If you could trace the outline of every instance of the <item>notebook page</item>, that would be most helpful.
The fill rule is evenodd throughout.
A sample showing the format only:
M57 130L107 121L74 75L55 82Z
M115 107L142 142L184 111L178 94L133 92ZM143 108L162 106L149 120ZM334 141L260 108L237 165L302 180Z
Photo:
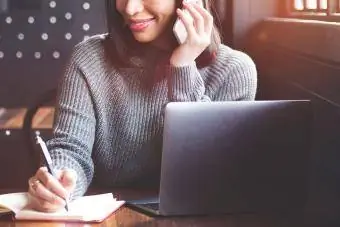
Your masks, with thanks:
M98 195L88 196L81 197L74 201L69 204L69 211L64 210L64 209L54 213L45 213L36 211L28 208L23 210L16 215L16 219L41 220L50 220L89 221L98 221L103 219L120 207L125 202L121 201L116 201L111 193L106 194L102 194Z
M11 211L12 211L15 213L17 213L22 209L28 204L28 198L27 193L23 192L19 193L12 193L0 195L0 213Z
M93 196L86 197L82 197L73 202L69 207L69 212L76 214L82 215L82 220L85 221L98 221L103 219L109 215L120 207L124 204L124 201L118 201L113 197L112 193L106 193L108 194L91 195Z
M46 213L37 211L29 208L25 208L25 209L19 212L15 215L15 218L19 220L52 220L50 221L56 220L54 221L61 220L82 220L82 215L77 214L73 212L67 212L64 210L59 211L52 213Z
M84 207L82 209L83 221L101 221L119 208L124 204L124 201L108 200L104 201L97 201L95 205L93 202L90 206Z

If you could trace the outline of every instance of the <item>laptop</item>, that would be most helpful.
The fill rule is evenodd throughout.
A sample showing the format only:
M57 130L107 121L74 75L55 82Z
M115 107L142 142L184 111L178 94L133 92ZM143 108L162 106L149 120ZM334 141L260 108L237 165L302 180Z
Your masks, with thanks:
M150 215L163 216L202 215L256 213L291 213L302 212L306 201L306 195L308 163L311 140L312 109L310 100L283 100L281 101L248 101L226 102L183 102L169 103L165 109L165 114L159 195L154 198L146 198L142 200L127 201L128 206Z

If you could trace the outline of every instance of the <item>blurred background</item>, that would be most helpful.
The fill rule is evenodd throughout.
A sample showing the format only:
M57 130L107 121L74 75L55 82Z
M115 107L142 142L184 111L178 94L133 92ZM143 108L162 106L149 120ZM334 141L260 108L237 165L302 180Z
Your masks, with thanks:
M315 115L311 155L309 195L310 199L305 210L312 213L333 216L338 216L340 209L340 80L339 66L340 60L340 0L213 0L218 18L217 22L223 35L223 42L231 47L245 51L255 60L259 74L259 86L257 100L294 99L309 99L313 101ZM36 134L41 134L46 138L50 137L53 119L55 94L57 84L73 46L92 35L106 32L104 0L0 0L0 188L26 189L26 180L36 169L39 162L32 138Z

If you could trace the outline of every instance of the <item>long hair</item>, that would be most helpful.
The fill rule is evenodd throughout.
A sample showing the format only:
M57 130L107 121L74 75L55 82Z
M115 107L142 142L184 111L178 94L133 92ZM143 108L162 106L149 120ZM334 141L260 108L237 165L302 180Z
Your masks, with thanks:
M113 63L119 66L134 66L134 64L131 60L133 57L140 56L143 49L139 43L134 39L131 32L128 27L124 25L124 20L120 13L116 10L116 0L106 0L106 11L108 34L107 38L109 42L108 41L108 46L110 57ZM214 24L211 40L211 44L206 49L196 60L197 66L200 68L204 67L208 65L215 60L216 54L221 43L221 38L220 34L216 25ZM216 17L216 13L214 14L212 5L210 0L202 0L206 9ZM176 8L182 8L182 0L177 0Z

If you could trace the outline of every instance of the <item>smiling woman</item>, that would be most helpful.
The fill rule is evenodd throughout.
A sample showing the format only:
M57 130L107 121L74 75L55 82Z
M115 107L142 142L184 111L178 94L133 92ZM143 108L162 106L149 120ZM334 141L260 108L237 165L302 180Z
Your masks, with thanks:
M64 204L57 201L63 201L71 193L71 200L84 194L91 183L101 186L109 187L122 186L159 185L164 117L163 112L166 105L171 102L204 102L254 100L257 88L257 71L254 63L248 55L221 44L210 8L211 4L209 0L205 0L205 8L200 4L184 3L180 0L106 0L109 34L96 35L77 45L67 66L59 88L53 136L47 143L53 161L60 173L57 179L50 175L45 168L38 169L35 175L31 177L28 191L32 198L31 205L38 210L51 211L61 208ZM172 31L176 18L181 20L187 33L187 39L182 43L178 43ZM32 185L38 179L39 185Z
M122 63L134 64L134 61L131 61L131 56L135 57L145 54L144 48L139 44L153 42L154 45L161 49L172 49L178 45L172 30L176 19L179 15L176 13L176 9L183 8L183 4L181 0L175 0L163 2L156 0L149 0L142 3L144 1L106 0L107 7L107 16L109 35L114 36L112 38L115 49L113 54L118 56L113 58L117 64ZM208 46L198 57L197 61L199 66L202 64L204 65L209 64L211 58L216 52L221 42L220 34L214 23L211 23L211 30L209 33L211 41ZM204 6L206 6L206 10L211 16L211 4L209 0L204 0ZM139 60L137 64L141 62Z
M154 1L150 4L146 4L147 8L143 9L145 7L143 1L135 1L137 2L129 1L121 1L117 0L116 3L116 7L118 11L123 17L124 21L128 26L132 33L135 39L139 42L149 42L154 40L158 37L163 33L169 35L169 31L168 27L170 21L174 16L176 6L174 1L166 1L162 2L158 1Z

